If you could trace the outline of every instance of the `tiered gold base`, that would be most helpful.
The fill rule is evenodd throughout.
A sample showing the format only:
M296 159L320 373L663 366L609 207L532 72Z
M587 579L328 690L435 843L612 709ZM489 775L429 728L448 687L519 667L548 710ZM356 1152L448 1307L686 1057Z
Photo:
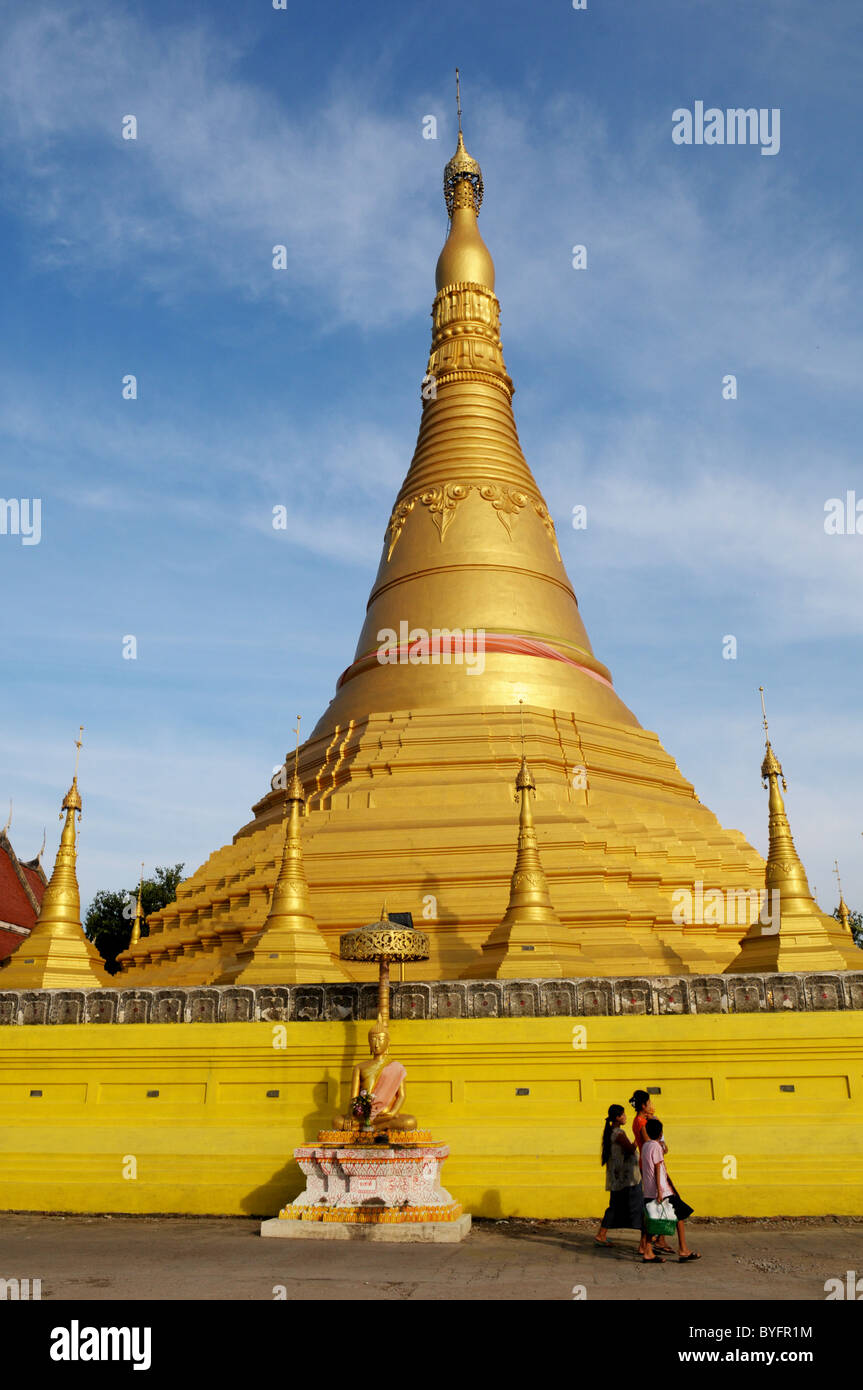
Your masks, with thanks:
M377 918L384 896L391 911L410 911L431 939L430 961L404 967L406 979L478 978L495 970L482 949L508 906L518 821L511 783L521 757L520 718L512 706L376 715L303 746L300 767L311 810L302 823L304 854L313 912L336 961L339 934ZM558 710L524 707L526 751L537 786L534 814L542 863L561 927L553 943L556 968L545 971L526 951L517 975L615 976L721 972L736 955L749 921L675 923L676 890L739 892L762 889L765 863L739 832L725 830L699 800L655 735L630 725L580 721ZM214 984L230 978L245 939L264 922L283 852L282 796L274 792L256 806L256 818L179 888L177 901L149 919L150 935L136 945L117 985ZM350 979L373 980L376 967L345 963Z

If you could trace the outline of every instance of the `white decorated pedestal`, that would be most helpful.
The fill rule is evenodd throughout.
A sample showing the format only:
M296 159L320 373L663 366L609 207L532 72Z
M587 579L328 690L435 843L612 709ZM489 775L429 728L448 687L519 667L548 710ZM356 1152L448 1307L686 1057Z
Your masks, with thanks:
M441 1168L449 1153L448 1145L424 1138L405 1135L405 1142L355 1142L353 1135L331 1136L299 1147L293 1153L306 1179L306 1189L274 1219L262 1223L261 1232L265 1236L336 1238L365 1236L380 1240L461 1240L470 1228L470 1218L441 1184Z

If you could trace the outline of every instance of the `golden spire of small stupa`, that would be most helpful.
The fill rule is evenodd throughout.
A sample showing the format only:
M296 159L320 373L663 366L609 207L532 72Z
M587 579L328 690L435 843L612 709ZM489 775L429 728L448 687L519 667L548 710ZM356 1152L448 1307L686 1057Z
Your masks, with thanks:
M566 933L553 907L546 878L540 859L531 801L536 794L536 784L528 765L525 750L523 702L519 701L521 721L521 760L515 783L516 797L520 804L516 863L512 874L508 907L501 921L483 945L483 960L469 972L476 977L526 978L535 975L564 974L560 946Z
M141 938L144 921L142 906L143 872L144 868L144 863L142 860L135 915L130 938L130 946L137 944Z
M76 870L76 840L75 815L81 818L82 802L77 783L78 768L83 730L81 726L76 744L76 761L72 785L63 800L60 818L65 818L53 871L42 900L38 918L30 934L13 955L2 976L3 988L22 989L72 987L89 988L111 984L101 957L84 934L81 921L79 892Z
M322 982L346 979L344 971L335 961L313 915L303 859L301 820L305 803L304 789L298 773L300 715L298 717L293 775L286 787L286 831L281 866L273 891L267 916L260 931L237 951L236 964L219 977L218 983L260 984ZM284 764L287 772L288 754Z
M765 877L767 899L759 917L742 940L740 952L726 969L733 973L764 973L778 971L860 969L857 948L848 945L835 919L821 912L810 890L804 867L796 851L779 783L787 790L783 770L770 742L763 688L759 686L766 748L761 768L762 784L768 788L769 826L769 846Z

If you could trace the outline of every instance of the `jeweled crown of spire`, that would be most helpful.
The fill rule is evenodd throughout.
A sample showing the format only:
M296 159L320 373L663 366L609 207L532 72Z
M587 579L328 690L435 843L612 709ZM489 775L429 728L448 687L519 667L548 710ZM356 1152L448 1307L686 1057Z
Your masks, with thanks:
M476 160L471 157L465 149L462 129L462 115L460 99L460 71L456 67L456 83L458 130L458 139L457 150L444 168L443 187L448 214L451 220L456 206L472 205L475 213L479 213L483 197L483 184L481 168Z

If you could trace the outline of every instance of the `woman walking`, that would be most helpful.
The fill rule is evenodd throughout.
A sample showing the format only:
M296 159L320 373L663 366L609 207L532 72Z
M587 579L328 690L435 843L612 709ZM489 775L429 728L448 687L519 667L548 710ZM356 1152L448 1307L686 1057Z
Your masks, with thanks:
M629 1229L642 1230L643 1198L636 1146L629 1139L623 1130L625 1111L622 1105L610 1105L602 1134L600 1160L606 1170L605 1187L609 1194L609 1203L595 1239L597 1245L608 1246L607 1231L611 1229Z
M652 1100L648 1092L644 1090L636 1090L628 1103L633 1106L636 1112L633 1122L633 1136L640 1156L646 1138L645 1127L648 1119L653 1117L654 1111Z

